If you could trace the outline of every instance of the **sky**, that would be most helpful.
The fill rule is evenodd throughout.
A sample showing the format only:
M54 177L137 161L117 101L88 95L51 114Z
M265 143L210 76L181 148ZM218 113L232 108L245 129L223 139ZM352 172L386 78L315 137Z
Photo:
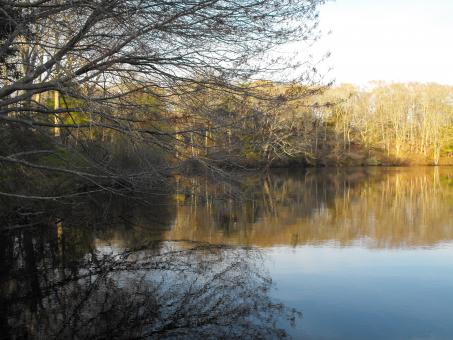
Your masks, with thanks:
M320 7L320 26L324 36L315 48L319 51L330 52L331 56L324 64L324 68L331 68L327 76L337 83L351 83L364 86L369 81L380 80L391 82L434 82L453 85L453 0L335 0L327 3Z

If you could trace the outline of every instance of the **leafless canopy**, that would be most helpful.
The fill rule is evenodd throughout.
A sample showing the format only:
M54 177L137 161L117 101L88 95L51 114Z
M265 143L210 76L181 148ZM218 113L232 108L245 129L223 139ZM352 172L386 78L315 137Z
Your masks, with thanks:
M161 150L175 154L176 145L193 130L179 123L188 118L180 108L182 95L195 94L202 90L258 97L262 97L263 93L254 81L290 69L293 79L284 79L306 84L311 76L306 63L281 57L274 51L277 47L293 41L316 39L317 13L316 8L323 0L166 0L0 0L0 62L0 123L3 130L12 127L37 131L49 135L58 135L54 142L66 147L75 141L92 138L94 128L102 132L102 140L109 133L117 133L148 142ZM16 163L22 166L29 166L21 157L5 152L0 160L4 164ZM41 150L26 150L27 156L34 152ZM88 178L92 175L74 173Z

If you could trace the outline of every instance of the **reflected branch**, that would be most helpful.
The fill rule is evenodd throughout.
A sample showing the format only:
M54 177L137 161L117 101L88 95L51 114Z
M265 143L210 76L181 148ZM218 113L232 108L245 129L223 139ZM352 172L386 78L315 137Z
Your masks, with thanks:
M257 249L206 244L167 242L161 245L149 244L137 249L118 251L113 248L95 251L69 266L39 268L39 271L29 271L21 278L27 282L34 280L36 287L26 294L35 294L39 291L34 308L27 306L30 296L19 294L2 294L9 307L7 319L10 335L15 337L28 336L39 338L126 338L130 339L151 338L278 338L285 337L286 333L276 325L278 320L295 320L301 314L272 300L269 293L273 283L263 267L263 254Z

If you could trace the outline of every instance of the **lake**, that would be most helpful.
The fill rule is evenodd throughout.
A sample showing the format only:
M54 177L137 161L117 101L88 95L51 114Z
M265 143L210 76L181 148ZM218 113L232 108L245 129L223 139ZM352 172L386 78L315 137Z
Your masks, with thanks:
M240 173L225 181L201 177L177 180L172 195L156 194L145 206L130 199L107 197L91 197L88 202L61 203L57 206L44 205L17 212L30 227L22 228L10 222L0 236L0 336L7 338L274 338L286 336L300 339L453 339L453 167L359 168L280 170L269 173Z

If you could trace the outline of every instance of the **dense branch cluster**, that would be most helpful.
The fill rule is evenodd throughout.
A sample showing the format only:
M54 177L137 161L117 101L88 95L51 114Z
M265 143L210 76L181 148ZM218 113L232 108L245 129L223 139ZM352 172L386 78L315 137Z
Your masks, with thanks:
M278 1L274 0L172 0L166 1L132 0L24 0L18 1L0 0L3 23L0 29L0 60L4 61L0 73L0 122L7 145L2 152L1 162L24 167L36 160L28 158L48 148L49 144L84 159L80 162L86 168L87 159L94 160L97 175L120 178L118 167L113 166L111 150L127 144L122 153L129 155L146 143L148 152L154 154L154 159L140 157L139 163L155 178L169 167L169 158L184 159L191 156L196 145L193 136L203 134L212 126L223 133L227 132L223 125L212 123L217 118L211 113L209 122L198 112L186 112L183 105L188 96L197 96L202 91L209 91L210 95L229 94L236 102L248 97L269 101L276 100L266 89L267 84L256 80L291 69L293 77L284 81L313 86L313 75L316 70L305 60L282 58L274 50L288 42L313 40L317 38L317 7L323 0ZM18 150L10 145L28 132L41 140ZM203 126L191 124L197 120L203 122ZM206 111L206 107L199 107L200 112ZM294 95L284 99L294 99ZM24 153L28 159L25 164Z

